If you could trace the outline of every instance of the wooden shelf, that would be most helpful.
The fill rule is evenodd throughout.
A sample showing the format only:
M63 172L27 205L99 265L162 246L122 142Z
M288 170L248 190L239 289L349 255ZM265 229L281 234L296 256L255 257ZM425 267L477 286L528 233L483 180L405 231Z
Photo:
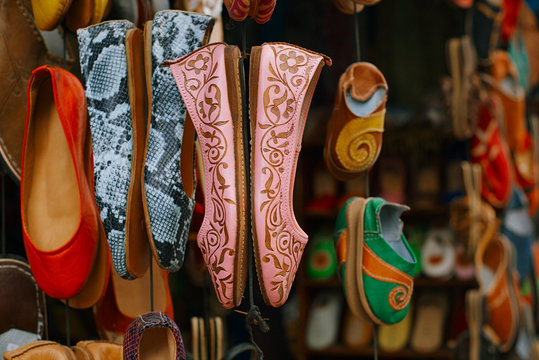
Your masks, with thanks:
M343 346L334 346L321 350L315 350L307 349L307 355L314 357L371 357L374 355L374 351L372 347L368 347L356 349L350 348ZM397 359L406 358L442 359L448 359L452 357L453 353L450 349L440 349L433 352L425 352L427 353L420 352L410 349L403 349L394 352L390 352L379 350L378 353L379 357L384 358L393 358Z
M305 279L305 286L309 288L332 288L341 287L342 283L340 279L336 278L331 278L333 279L321 280Z
M452 287L473 288L478 286L478 285L475 279L467 280L462 280L457 278L445 279L435 279L423 277L419 277L414 280L414 286L419 288L428 287ZM334 288L341 287L342 283L340 279L336 278L324 280L305 279L304 284L307 288Z
M475 279L466 280L462 280L457 278L445 279L435 279L424 277L415 278L414 285L418 287L452 287L473 288L478 286L478 285Z

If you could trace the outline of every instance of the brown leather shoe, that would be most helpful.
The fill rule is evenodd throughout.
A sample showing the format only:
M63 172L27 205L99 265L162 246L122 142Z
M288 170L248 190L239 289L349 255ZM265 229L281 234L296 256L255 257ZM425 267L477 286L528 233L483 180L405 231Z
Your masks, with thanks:
M123 348L121 344L119 344L107 341L79 341L76 346L83 349L90 354L92 360L122 360L123 352Z
M3 355L5 360L77 360L73 351L69 348L52 341L36 341L23 346L11 351L7 352Z
M39 288L31 272L30 267L27 263L14 259L5 258L0 260L0 334L14 328L27 331L42 336L46 324L45 297L43 292Z
M20 180L20 165L26 115L26 88L32 71L40 65L47 64L54 66L62 66L64 60L49 53L40 34L33 21L31 11L24 4L22 0L5 0L0 3L0 73L4 74L0 91L0 155L7 168L16 180ZM67 51L70 56L66 62L68 70L72 68L74 63L72 49L68 46Z
M324 149L324 158L329 171L336 178L343 181L350 180L361 175L365 171L371 168L377 159L381 149L384 126L385 109L388 87L384 76L374 65L364 62L359 62L351 65L340 78L333 113L328 123L326 141Z

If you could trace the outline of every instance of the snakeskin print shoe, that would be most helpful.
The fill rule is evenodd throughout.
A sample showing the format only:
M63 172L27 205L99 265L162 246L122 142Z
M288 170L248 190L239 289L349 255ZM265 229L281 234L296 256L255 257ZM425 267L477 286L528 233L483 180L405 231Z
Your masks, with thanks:
M201 147L205 177L205 216L197 237L198 245L202 253L215 288L218 299L224 307L229 308L239 305L244 291L247 267L247 207L244 156L243 130L241 114L241 103L239 61L241 54L238 48L221 43L206 46L178 60L169 63L180 92L196 130Z
M95 196L104 226L116 271L123 278L129 279L143 276L148 266L148 243L142 210L142 197L140 180L146 131L144 93L143 49L142 31L134 28L133 24L127 21L111 21L81 29L77 32L80 50L81 73L84 78L92 138L95 182Z
M195 50L207 42L213 23L213 17L187 12L169 10L158 12L152 21L146 23L144 31L146 79L148 95L148 119L145 160L142 177L143 209L152 250L161 267L169 271L178 271L182 265L194 204L194 141L190 135L191 140L183 144L186 108L177 89L170 68L160 66L162 62L183 56Z
M331 65L331 60L326 56L292 45L281 43L270 43L252 48L250 64L250 92L251 146L251 188L252 203L251 216L255 256L261 292L266 303L275 307L282 306L287 299L308 238L295 219L292 202L296 166L300 150L302 137L309 106L322 68L324 64Z
M181 333L176 323L164 313L158 312L151 312L137 317L129 326L124 336L123 351L123 360L130 360L158 359L162 360L186 360L186 353Z

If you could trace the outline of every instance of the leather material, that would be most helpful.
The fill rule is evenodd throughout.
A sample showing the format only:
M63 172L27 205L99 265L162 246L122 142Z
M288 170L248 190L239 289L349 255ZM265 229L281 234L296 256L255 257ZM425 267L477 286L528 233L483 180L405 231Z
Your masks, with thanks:
M262 24L268 21L273 13L276 4L276 0L224 0L224 3L228 11L231 18L236 21L243 21L248 16L254 19L257 23Z
M75 32L79 29L90 25L92 20L93 13L96 3L100 0L73 0L67 12L65 19L65 23L68 29Z
M244 291L247 265L247 188L245 175L243 129L241 115L241 101L239 73L239 61L241 54L237 47L219 43L206 46L172 63L170 67L197 133L201 148L204 167L205 190L205 216L197 236L197 241L213 283L219 301L226 309L239 305Z
M77 346L87 351L90 355L92 360L122 360L123 356L123 348L121 344L105 341L78 341Z
M34 20L37 27L41 30L48 31L52 30L58 26L63 19L68 9L71 4L72 0L56 0L52 1L42 0L31 0L32 7L34 16Z
M0 55L0 72L5 75L0 92L0 154L3 161L13 178L20 181L20 165L25 124L26 110L26 88L33 69L44 64L49 64L53 66L62 66L64 60L48 52L42 37L36 27L32 18L31 9L26 7L22 0L5 0L0 3ZM72 56L68 56L67 69L73 68ZM68 55L72 52L68 45L67 50Z
M365 6L354 2L350 0L333 0L334 5L336 6L338 10L346 14L350 15L355 13L356 12L361 12Z
M281 43L269 43L252 49L250 68L250 112L252 137L251 142L251 173L256 175L251 177L251 190L252 202L251 211L254 247L260 287L266 303L275 307L283 305L287 299L308 238L295 219L292 202L295 174L307 112L324 62L330 66L331 60L325 56L292 45Z
M133 280L124 280L113 274L109 283L104 297L94 308L94 318L96 326L101 338L107 340L119 343L123 343L123 336L129 325L133 321L136 316L128 316L132 311L138 311L137 315L143 312L150 310L149 299L149 276ZM161 311L174 319L173 302L168 284L168 274L163 270L154 265L154 310ZM137 299L136 304L130 305L127 309L123 307L129 299ZM160 283L165 286L165 293L159 290ZM145 301L143 309L139 308L141 301Z
M0 334L1 334L13 328L30 332L42 336L46 325L46 316L45 297L43 292L39 288L33 276L29 265L21 261L14 259L5 258L0 260L0 317L2 320L0 323Z
M182 179L182 142L187 111L176 86L170 68L160 66L166 60L176 59L193 51L207 42L214 20L209 16L179 11L159 11L155 16L153 22L147 22L145 28L145 49L146 83L148 94L148 134L146 140L146 149L142 183L143 203L148 235L154 256L161 267L172 272L177 271L182 267L194 205L194 186L190 189L184 188L184 184L191 183L194 176L193 170Z
M475 256L475 261L477 270L476 275L480 291L486 298L488 318L487 322L492 328L500 340L500 350L505 353L512 348L516 340L519 320L519 311L518 296L519 290L514 277L513 251L508 240L502 235L496 235L489 241L483 241L480 243ZM487 271L489 276L481 276Z
M491 205L502 210L507 204L511 195L512 178L511 174L512 168L512 164L509 150L499 128L499 124L501 124L503 113L499 99L495 96L491 96L486 102L481 104L478 110L478 118L475 131L471 141L471 154L470 159L472 163L480 164L482 169L481 194Z
M382 73L372 63L353 63L342 76L339 81L338 90L332 115L328 123L324 151L324 158L328 169L335 178L344 181L360 176L366 170L370 169L376 161L381 150L384 125L385 108L388 86Z
M81 291L89 276L94 260L99 239L99 216L93 195L93 191L91 158L88 154L87 147L88 137L86 118L86 103L82 86L75 76L64 70L47 66L43 66L34 70L28 86L28 107L27 122L23 147L21 179L21 212L24 246L34 276L41 289L51 297L63 299L72 297ZM45 251L43 243L35 244L32 238L42 230L33 228L31 235L28 230L28 224L32 224L37 220L29 216L28 202L32 199L33 179L35 166L33 158L43 150L34 148L34 143L42 134L33 135L33 128L41 122L49 121L46 114L34 114L34 103L42 86L47 83L51 83L54 97L54 105L63 129L75 170L76 179L70 179L76 183L79 196L80 213L78 225L70 236L54 238L54 243L47 244ZM39 187L47 195L56 184L45 184ZM49 223L45 226L60 227L65 225L61 216L56 222ZM50 211L51 221L54 221L55 211ZM24 166L28 160L28 168ZM56 204L58 208L63 204Z
M145 248L146 241L144 222L140 209L141 205L140 184L141 158L141 142L145 135L145 128L140 113L144 106L140 99L143 95L135 95L141 89L132 84L138 80L134 79L138 69L133 69L133 63L126 54L127 32L135 26L127 21L112 21L82 29L77 32L79 41L81 69L85 84L92 137L92 143L94 158L95 196L107 237L115 269L120 276L127 279L142 276L148 264L148 257ZM134 238L131 243L130 233ZM139 42L143 41L139 35Z
M181 333L176 323L164 313L156 312L153 312L141 315L132 322L126 332L123 347L123 360L138 360L139 358L144 359L144 357L139 356L141 352L149 351L143 348L145 347L139 345L145 333L150 331L155 328L161 328L168 329L172 334L175 341L175 356L159 357L164 360L182 360L186 359L186 353ZM165 345L162 341L166 341L166 338L161 337L158 343L151 344L155 346Z
M100 23L110 10L112 0L95 0L92 18L91 19L91 24L96 24Z
M73 360L77 360L72 350L67 347L51 341L36 341L23 346L11 351L7 352L3 355L5 360Z

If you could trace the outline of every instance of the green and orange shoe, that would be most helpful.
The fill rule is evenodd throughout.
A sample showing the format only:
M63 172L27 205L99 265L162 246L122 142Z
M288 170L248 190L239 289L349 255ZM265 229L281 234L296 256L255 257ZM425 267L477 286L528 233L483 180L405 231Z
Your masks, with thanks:
M403 224L400 217L403 212L409 210L407 206L388 202L380 198L359 198L354 204L357 212L355 215L358 219L356 254L357 287L360 297L364 315L376 324L392 324L400 322L407 314L413 291L414 278L414 271L417 260L402 231Z
M334 240L340 276L342 280L343 288L349 308L354 316L360 317L362 312L361 307L361 302L357 286L357 281L355 271L356 267L355 248L356 241L350 241L356 238L357 224L357 217L354 216L357 205L350 206L361 198L353 197L346 201L338 213L334 235Z

